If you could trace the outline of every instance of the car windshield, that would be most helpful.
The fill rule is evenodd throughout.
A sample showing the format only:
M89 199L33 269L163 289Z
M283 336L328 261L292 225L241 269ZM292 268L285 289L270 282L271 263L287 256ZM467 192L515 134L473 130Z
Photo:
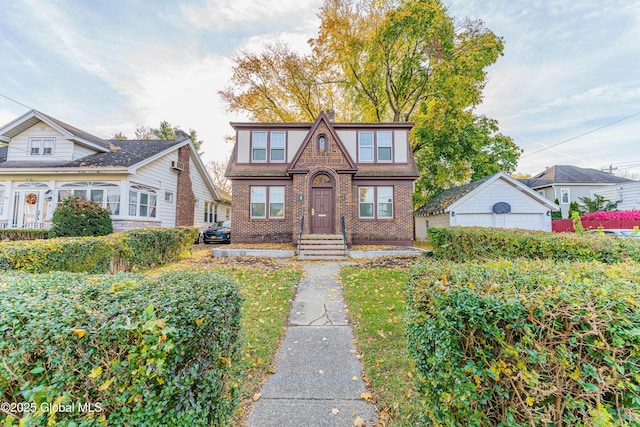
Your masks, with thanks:
M230 228L231 226L230 222L228 221L221 221L217 222L215 222L211 225L212 229L214 227L219 227Z

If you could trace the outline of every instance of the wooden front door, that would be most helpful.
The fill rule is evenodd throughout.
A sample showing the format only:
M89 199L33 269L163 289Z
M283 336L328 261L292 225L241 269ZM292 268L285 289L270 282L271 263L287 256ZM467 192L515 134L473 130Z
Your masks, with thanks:
M333 233L333 217L332 194L332 188L312 188L312 223L312 233L317 234L329 234Z

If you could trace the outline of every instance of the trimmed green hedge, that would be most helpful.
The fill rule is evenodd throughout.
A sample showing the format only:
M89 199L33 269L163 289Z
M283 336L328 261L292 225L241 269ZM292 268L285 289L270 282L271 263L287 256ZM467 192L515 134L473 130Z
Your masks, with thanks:
M102 273L107 272L129 271L157 266L175 261L187 255L198 233L198 228L164 228L137 229L102 237L57 238L39 241L17 242L5 242L0 244L0 270L20 270L36 273L56 271Z
M445 261L423 261L414 268L407 306L407 343L420 375L420 387L424 397L424 421L427 425L460 426L521 426L540 425L601 426L638 425L640 421L640 268L637 264L568 263L496 260L483 263L456 263Z
M10 241L21 241L28 240L47 239L53 237L50 230L46 229L2 229L0 232L0 241L3 241L7 239Z
M240 298L234 280L220 275L203 272L178 271L151 278L124 272L114 276L89 276L82 274L59 273L31 276L6 277L0 289L0 402L27 403L36 411L16 415L25 416L25 425L48 425L54 421L69 426L135 425L156 426L172 425L225 426L236 405L239 353ZM71 412L51 411L55 404L60 408L73 408ZM85 412L89 403L95 412Z
M103 238L83 237L81 238L59 238L44 240L7 242L0 244L0 270L20 270L35 273L41 273L55 271L101 273L109 271L114 252L113 245Z
M436 257L460 262L479 259L512 258L523 258L588 261L616 262L633 261L640 262L640 243L635 239L613 238L609 236L588 234L554 233L539 231L515 230L474 227L432 227L427 230L428 241Z
M199 234L199 230L195 227L183 227L179 228L151 228L128 230L113 236L117 241L114 260L114 270L119 271L130 271L140 267L145 268L163 265L180 259L189 255L189 251Z

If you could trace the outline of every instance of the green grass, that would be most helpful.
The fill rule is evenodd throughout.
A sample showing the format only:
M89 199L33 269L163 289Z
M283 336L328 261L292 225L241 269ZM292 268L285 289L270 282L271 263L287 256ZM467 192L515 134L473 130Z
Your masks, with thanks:
M356 337L362 357L366 379L370 384L374 400L381 413L381 420L388 420L386 426L415 426L420 412L420 402L415 391L415 370L405 344L403 316L405 301L405 291L409 276L408 268L348 268L342 270L341 275L345 295Z

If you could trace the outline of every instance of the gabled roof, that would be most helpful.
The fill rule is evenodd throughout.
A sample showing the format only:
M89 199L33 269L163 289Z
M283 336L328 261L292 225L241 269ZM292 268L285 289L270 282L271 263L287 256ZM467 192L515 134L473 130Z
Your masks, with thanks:
M471 193L475 191L481 191L482 188L487 187L497 180L501 179L526 194L535 199L540 203L545 205L552 211L557 211L558 207L547 199L526 186L521 182L502 172L499 172L495 174L467 184L462 186L452 188L435 197L414 212L414 216L425 216L441 214L450 211L452 206L471 196Z
M184 145L187 141L161 140L111 140L109 142L111 151L92 154L75 160L67 161L51 162L15 161L7 162L5 154L4 161L0 158L0 170L4 169L23 168L27 169L34 168L68 168L91 167L97 168L104 167L117 167L128 168L139 164L167 150Z
M588 168L582 168L570 165L556 165L546 169L542 172L530 178L520 180L526 185L534 189L550 186L554 184L592 184L596 185L621 183L626 182L632 182L632 180L616 176L599 170Z
M335 130L332 123L324 111L322 111L310 129L298 150L294 156L288 167L288 171L291 171L296 164L309 143L313 139L313 135L320 125L323 122L328 130L331 135L331 139L335 141L345 158L348 164L350 169L354 171L357 170L356 164L348 152Z
M6 125L0 129L0 139L6 142L10 139L16 136L40 122L43 122L55 129L69 139L86 146L102 151L109 151L109 141L104 140L61 121L36 110L31 110Z

